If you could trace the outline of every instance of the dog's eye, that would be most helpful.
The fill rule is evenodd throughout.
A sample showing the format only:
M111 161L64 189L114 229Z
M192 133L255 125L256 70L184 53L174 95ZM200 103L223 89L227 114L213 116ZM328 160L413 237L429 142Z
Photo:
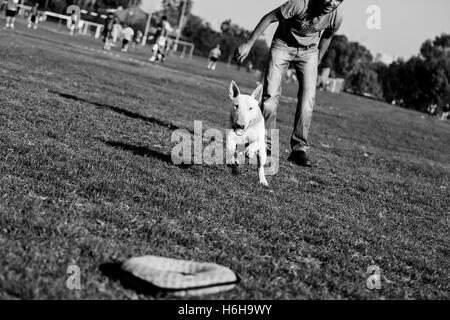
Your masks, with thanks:
M238 106L237 104L233 106L235 107L233 108L238 109L239 105Z
M253 110L253 107L250 107L249 109L250 111Z

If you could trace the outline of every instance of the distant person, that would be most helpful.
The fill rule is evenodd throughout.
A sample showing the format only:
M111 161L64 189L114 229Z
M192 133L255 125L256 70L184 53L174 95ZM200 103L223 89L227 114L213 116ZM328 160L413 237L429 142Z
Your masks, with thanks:
M122 32L122 47L121 51L123 52L127 52L132 41L133 41L134 31L130 26L125 26L124 30Z
M68 26L70 31L70 35L74 35L75 31L79 28L78 23L80 17L77 14L75 10L73 10L68 22Z
M114 27L115 19L114 15L110 12L105 20L103 28L103 40L104 44L103 49L106 50L110 50L113 38L113 31Z
M221 55L220 45L218 44L215 48L210 51L208 59L209 61L207 68L214 71L216 69L217 63Z
M173 48L173 40L169 37L167 37L165 46L160 54L159 59L160 62L163 63L164 63L166 59L169 55Z
M39 22L39 14L38 10L39 8L39 4L37 1L34 6L32 8L30 15L28 19L28 28L34 27L32 28L36 30Z
M242 62L241 61L237 61L236 64L237 67L236 68L237 71L241 71L240 70L242 66Z
M250 61L249 60L246 66L246 70L249 74L250 73L253 71L253 63Z
M168 37L169 33L174 31L170 24L167 20L167 16L163 16L160 23L158 24L157 31L155 35L156 42L153 46L152 51L152 55L149 60L151 62L160 62L164 60Z
M143 35L142 31L140 30L138 30L135 34L133 38L132 47L133 50L137 50L135 49L142 43Z
M17 15L18 9L19 0L8 0L6 6L6 24L5 28L8 29L8 28L13 29L15 28L14 24L16 15Z
M294 69L291 65L286 72L284 82L287 84L289 84L293 82L297 82L297 78L295 74L295 67Z
M281 83L290 63L293 64L298 76L299 88L297 110L295 115L294 128L291 140L292 152L288 160L297 165L311 167L312 163L307 156L309 145L308 137L315 101L318 67L330 44L332 37L339 29L343 20L342 11L339 7L343 0L290 0L278 8L267 14L260 21L247 42L241 45L235 52L236 59L241 62L247 58L255 42L272 23L280 22L272 42L269 59L265 76L262 109L268 134L267 139L268 154L271 154L271 137L270 130L276 128L277 111L281 95Z
M119 20L116 18L115 20L114 18L113 31L113 35L112 42L115 44L117 41L122 32L123 29L121 24Z

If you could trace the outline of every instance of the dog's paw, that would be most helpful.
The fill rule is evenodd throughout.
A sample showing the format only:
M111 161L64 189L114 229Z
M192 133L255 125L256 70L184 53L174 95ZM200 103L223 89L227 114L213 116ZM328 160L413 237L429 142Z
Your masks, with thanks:
M269 187L268 181L264 178L265 179L260 179L260 185L264 186L265 187Z
M253 159L256 155L257 150L252 149L254 148L248 147L247 147L245 151L245 156L249 158L249 159Z
M233 164L232 166L231 164L232 174L235 175L240 175L241 173L241 171L239 165L235 164Z

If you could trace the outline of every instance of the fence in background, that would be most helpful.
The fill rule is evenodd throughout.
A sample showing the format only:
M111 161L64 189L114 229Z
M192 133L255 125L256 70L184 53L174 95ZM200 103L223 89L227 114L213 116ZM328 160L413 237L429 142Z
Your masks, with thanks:
M40 11L40 17L41 23L46 22L52 23L55 27L56 30L60 31L64 28L68 28L71 18L70 16L49 11ZM79 34L92 36L97 39L101 37L103 28L103 24L100 24L80 19L78 27L78 32ZM195 45L192 43L179 40L178 43L177 50L171 53L182 58L187 58L192 59L195 51ZM19 11L18 15L22 17L28 17L33 7L30 6L19 4ZM94 12L89 12L85 10L81 10L81 14L88 14L95 17L99 17L103 19L107 19L107 16L102 14L98 14ZM176 40L174 37L172 41Z
M41 17L45 21L52 22L56 24L56 29L61 30L62 28L67 26L70 21L70 16L62 14L55 13L50 11L40 11ZM96 38L100 38L103 27L103 25L97 23L91 22L81 19L78 28L80 34L93 36ZM19 10L19 16L25 17L29 15L31 11L32 7L24 5L18 5L20 9ZM84 14L89 14L92 16L99 16L98 14L93 12L88 12L84 10L79 11ZM104 15L100 15L101 18L105 19L107 17Z

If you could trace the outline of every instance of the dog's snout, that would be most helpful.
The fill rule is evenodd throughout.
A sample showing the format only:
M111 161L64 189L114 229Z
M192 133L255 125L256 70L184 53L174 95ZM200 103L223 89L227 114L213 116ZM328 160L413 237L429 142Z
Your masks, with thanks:
M236 124L235 126L236 130L241 130L245 129L245 126L237 123Z

